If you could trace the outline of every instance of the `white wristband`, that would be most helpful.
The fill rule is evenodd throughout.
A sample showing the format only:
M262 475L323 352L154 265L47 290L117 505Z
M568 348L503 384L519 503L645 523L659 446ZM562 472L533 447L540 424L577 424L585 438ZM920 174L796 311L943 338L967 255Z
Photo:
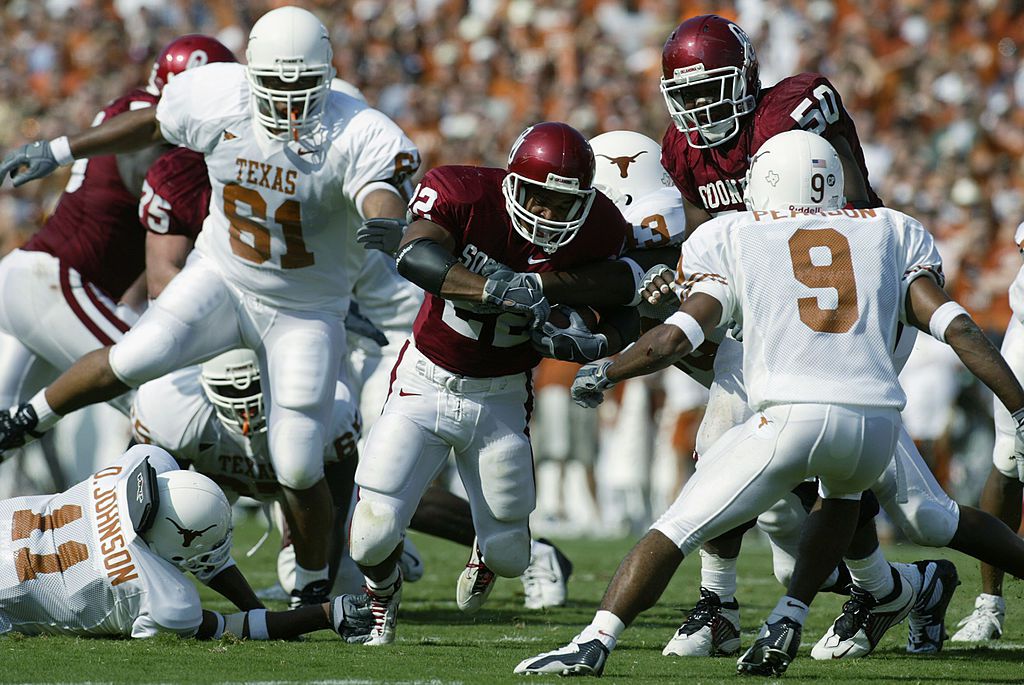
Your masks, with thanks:
M248 619L249 639L258 640L269 640L266 616L268 610L264 609L256 609L248 611Z
M932 315L929 321L929 329L932 336L937 340L941 342L945 342L945 334L948 327L953 320L961 315L965 315L969 316L968 312L958 303L954 301L949 301L938 307Z
M691 343L692 350L698 349L703 343L705 339L704 333L702 327L696 319L688 313L678 311L667 318L664 323L669 325L673 325L681 330Z
M66 166L75 161L71 151L69 142L67 136L61 136L50 141L50 149L57 163L61 166Z

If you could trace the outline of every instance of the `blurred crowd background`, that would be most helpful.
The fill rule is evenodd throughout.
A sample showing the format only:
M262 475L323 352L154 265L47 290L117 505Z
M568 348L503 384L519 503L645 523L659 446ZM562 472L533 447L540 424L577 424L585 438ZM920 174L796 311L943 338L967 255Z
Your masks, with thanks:
M821 71L835 84L858 127L874 188L888 205L918 217L938 237L951 290L998 343L1010 316L1006 291L1021 263L1012 234L1024 215L1024 3L1019 0L741 0L731 1L607 0L299 0L319 15L331 32L338 75L358 86L372 103L395 119L419 145L426 168L443 163L502 165L512 140L525 125L542 120L566 120L589 136L612 129L633 129L659 140L669 122L658 88L661 46L670 31L685 17L712 12L731 18L745 28L756 46L765 87L801 71ZM105 102L146 81L154 54L172 38L191 31L216 35L242 58L246 36L255 18L283 2L220 0L5 0L0 11L0 149L86 127ZM603 436L592 478L576 463L568 471L581 498L591 484L605 512L560 506L559 475L543 475L539 516L555 525L603 530L637 526L686 475L689 433L666 391L655 381L624 392L619 413L602 413ZM960 501L974 502L988 468L991 439L990 400L963 376L956 360L932 349L919 376L926 385L939 377L955 390L945 409L927 406L929 440L935 443L937 469ZM52 206L64 183L60 177L0 195L0 254L24 242ZM638 436L623 442L621 420ZM920 391L933 403L937 390Z

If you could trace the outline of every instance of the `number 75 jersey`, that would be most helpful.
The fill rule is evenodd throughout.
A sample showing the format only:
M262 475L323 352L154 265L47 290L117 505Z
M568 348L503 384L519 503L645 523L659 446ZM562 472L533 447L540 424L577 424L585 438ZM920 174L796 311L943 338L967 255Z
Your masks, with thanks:
M687 297L699 291L715 297L723 305L722 325L736 320L743 329L743 373L752 410L775 404L813 403L902 408L906 401L892 360L898 322L905 317L904 304L909 283L926 274L942 285L941 260L932 237L917 220L892 209L837 210L813 215L787 211L734 213L713 219L699 227L682 247L680 279Z
M359 99L331 90L320 130L299 142L271 140L251 117L249 87L244 66L232 63L214 63L183 72L166 86L156 111L163 137L171 142L205 154L212 190L209 212L195 248L211 259L230 282L272 306L345 314L351 286L344 264L348 233L354 231L362 221L354 200L367 184L383 180L400 188L419 165L418 150L397 125Z

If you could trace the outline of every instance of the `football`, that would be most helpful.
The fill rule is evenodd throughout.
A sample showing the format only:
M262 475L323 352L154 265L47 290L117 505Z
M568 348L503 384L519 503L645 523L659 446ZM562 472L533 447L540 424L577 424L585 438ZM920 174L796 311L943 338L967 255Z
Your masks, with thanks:
M570 313L575 312L581 316L589 331L595 332L599 321L599 316L595 310L587 306L572 307L565 305L556 304L552 306L547 321L561 330L570 326Z

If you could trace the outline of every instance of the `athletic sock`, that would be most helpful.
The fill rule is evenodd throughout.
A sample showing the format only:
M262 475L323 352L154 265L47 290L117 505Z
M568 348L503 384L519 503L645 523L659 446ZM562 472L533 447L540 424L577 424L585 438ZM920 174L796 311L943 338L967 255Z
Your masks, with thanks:
M573 640L578 643L584 643L596 639L600 641L609 651L613 650L617 643L617 639L625 629L625 624L616 616L612 612L599 609L591 623Z
M703 550L699 551L701 562L701 586L717 594L723 604L734 601L737 587L737 559L720 557L709 553Z
M881 551L880 546L876 548L868 557L861 559L854 559L844 558L854 585L868 592L877 600L884 598L893 592L895 585L891 567Z
M326 566L319 570L311 570L304 568L300 565L296 564L295 571L295 588L300 591L313 582L321 580L327 580L329 576L329 568Z
M394 590L394 586L399 579L400 573L398 566L396 565L392 572L384 580L375 581L366 576L366 584L368 589L372 591L375 595L382 596L386 596L392 594Z
M805 620L809 610L809 606L799 600L789 596L785 596L780 599L775 607L770 614L767 620L768 624L776 623L783 618L788 618L796 622L802 626Z

